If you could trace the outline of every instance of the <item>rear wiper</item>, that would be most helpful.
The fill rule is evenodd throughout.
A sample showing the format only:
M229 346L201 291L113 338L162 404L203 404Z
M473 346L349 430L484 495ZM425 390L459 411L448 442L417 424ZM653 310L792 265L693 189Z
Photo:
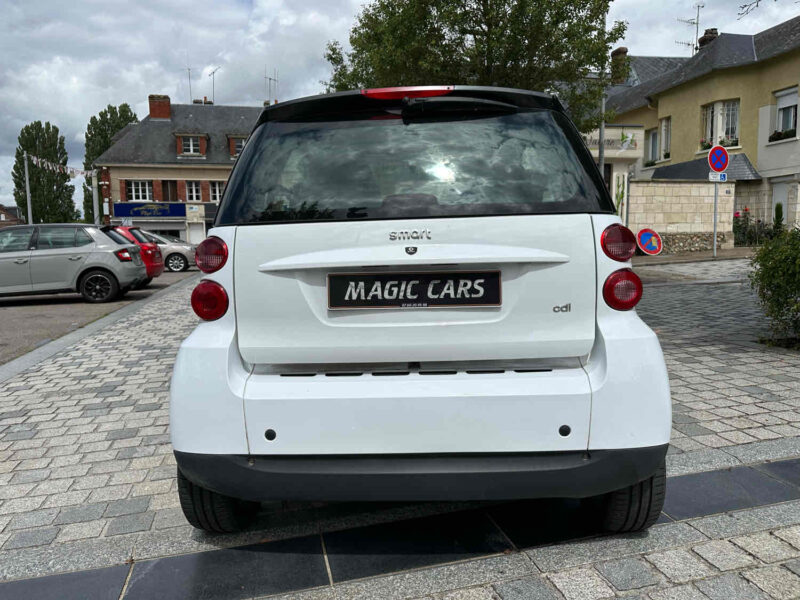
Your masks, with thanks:
M490 116L494 114L512 114L518 112L518 107L508 103L485 99L466 97L451 97L412 98L404 99L401 113L404 120L427 118L445 118L449 116L460 118L467 116Z

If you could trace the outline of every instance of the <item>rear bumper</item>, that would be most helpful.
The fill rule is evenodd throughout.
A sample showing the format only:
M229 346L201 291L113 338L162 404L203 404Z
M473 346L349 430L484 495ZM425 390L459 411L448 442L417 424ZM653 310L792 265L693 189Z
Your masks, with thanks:
M158 277L163 273L164 269L164 262L158 263L145 263L147 275L148 278L154 278Z
M279 500L360 501L498 500L557 497L580 498L598 495L628 486L650 477L665 458L667 444L651 447L585 452L558 452L499 454L344 456L265 456L221 455L175 452L177 464L185 476L198 485L232 497L258 501Z

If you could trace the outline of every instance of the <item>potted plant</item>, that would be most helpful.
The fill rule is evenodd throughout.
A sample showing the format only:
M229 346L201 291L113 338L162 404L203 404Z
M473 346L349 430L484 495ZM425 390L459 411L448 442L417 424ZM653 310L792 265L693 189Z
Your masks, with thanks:
M664 152L663 156L664 160L666 160L670 158L671 154L670 152Z
M769 137L767 141L772 142L778 141L782 139L783 139L783 132L775 130Z
M712 146L711 142L705 139L700 139L700 144L701 150L707 150L711 149Z

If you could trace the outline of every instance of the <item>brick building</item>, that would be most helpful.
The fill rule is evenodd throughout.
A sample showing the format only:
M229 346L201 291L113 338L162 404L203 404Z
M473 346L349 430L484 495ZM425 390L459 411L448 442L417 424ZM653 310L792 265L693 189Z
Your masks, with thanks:
M133 224L154 231L177 236L194 243L201 241L213 219L230 171L262 109L257 107L215 105L205 100L189 104L172 104L168 96L150 95L149 100L149 115L137 123L128 125L115 136L112 146L96 160L104 212L112 224Z
M18 207L14 206L5 206L0 203L0 228L7 226L20 224L24 222L24 219L20 217Z

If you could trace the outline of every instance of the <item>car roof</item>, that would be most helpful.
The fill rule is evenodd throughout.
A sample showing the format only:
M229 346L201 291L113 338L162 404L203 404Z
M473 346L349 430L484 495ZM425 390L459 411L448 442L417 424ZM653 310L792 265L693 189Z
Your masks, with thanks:
M97 227L93 224L85 223L45 223L39 224L35 223L30 225L26 224L20 224L9 226L4 227L0 229L10 229L30 227L45 227L43 228L59 226L60 227Z
M267 121L292 119L324 114L343 114L400 105L400 99L385 100L370 97L366 94L367 90L346 91L305 97L271 105L264 108L257 122L256 127ZM466 97L503 102L522 108L536 108L553 110L564 113L564 107L555 95L514 88L483 86L450 85L433 87L451 88L449 95L453 97Z

